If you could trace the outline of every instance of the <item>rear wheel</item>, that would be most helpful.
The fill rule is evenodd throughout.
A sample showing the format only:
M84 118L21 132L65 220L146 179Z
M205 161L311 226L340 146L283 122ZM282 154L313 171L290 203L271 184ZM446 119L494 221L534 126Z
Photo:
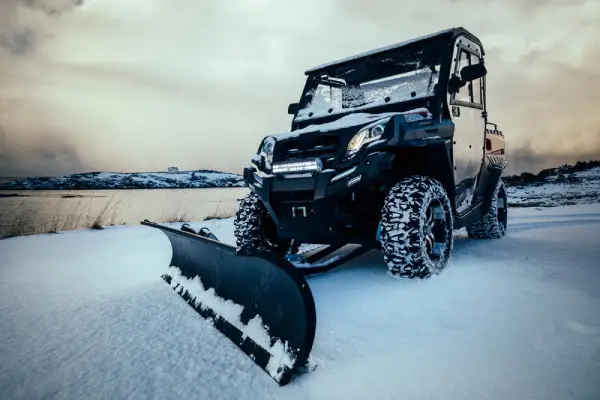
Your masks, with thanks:
M391 188L384 202L382 213L380 239L384 259L390 272L394 275L406 278L428 278L433 274L437 274L446 267L449 261L453 246L453 215L450 201L441 183L429 177L413 176L403 180Z
M469 237L473 238L494 239L502 238L506 234L508 213L507 208L507 197L506 190L501 179L497 184L489 206L489 211L476 222L466 227L467 232Z
M234 232L236 239L236 244L239 249L258 249L271 251L281 255L283 255L289 250L291 240L280 240L277 236L277 231L274 222L270 217L260 197L252 191L241 200L241 201L234 220Z

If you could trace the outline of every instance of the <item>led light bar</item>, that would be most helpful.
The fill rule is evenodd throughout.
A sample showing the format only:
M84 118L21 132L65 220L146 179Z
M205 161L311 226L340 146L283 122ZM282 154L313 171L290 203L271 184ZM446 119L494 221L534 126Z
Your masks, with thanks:
M307 161L299 161L279 163L272 165L272 174L286 174L297 173L316 172L320 172L322 169L322 161L318 159Z

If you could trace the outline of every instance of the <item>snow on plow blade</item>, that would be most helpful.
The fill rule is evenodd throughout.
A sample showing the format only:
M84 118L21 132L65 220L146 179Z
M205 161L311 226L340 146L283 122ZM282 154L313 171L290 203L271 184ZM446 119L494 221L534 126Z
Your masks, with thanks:
M144 220L143 225L160 229L169 239L172 249L172 257L168 273L161 277L205 319L209 321L282 386L288 384L294 371L306 366L314 340L316 325L315 305L310 289L305 280L288 261L267 251L237 252L236 248L222 242L150 222Z

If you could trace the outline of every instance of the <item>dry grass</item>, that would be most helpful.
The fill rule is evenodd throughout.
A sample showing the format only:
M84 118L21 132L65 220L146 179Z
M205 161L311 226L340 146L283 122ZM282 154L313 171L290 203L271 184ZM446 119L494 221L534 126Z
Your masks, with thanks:
M163 216L159 222L172 223L179 223L190 222L190 217L186 211L181 211L182 204L185 194L177 200L172 208L166 211L163 211Z
M50 219L42 214L41 209L37 208L33 204L23 201L16 207L16 211L9 210L0 217L0 239L21 236L33 235L47 233L55 234L60 232L86 228L93 229L103 229L105 225L115 226L118 215L117 208L121 200L114 202L112 198L98 211L93 213L91 210L91 201L84 202L80 199L72 210L68 211L65 208L65 201L60 201L52 214Z
M213 213L207 216L202 220L204 221L217 220L223 219L227 219L235 216L235 210L223 211L218 211L218 210Z
M219 208L221 205L221 203L218 203L216 208L215 211L204 218L203 221L205 221L227 219L235 216L236 212L236 209L232 209L223 211L220 211Z
M111 198L91 220L89 220L89 228L98 230L103 229L105 224L110 226L114 226L118 215L117 208L123 199L120 199L113 204L114 194Z
M175 202L170 209L163 213L163 216L156 222L173 223L187 223L191 222L197 218L193 215L190 215L186 210L181 210L184 197L185 195ZM215 211L202 219L205 221L225 219L235 216L235 210L218 211L222 203L218 203Z
M189 218L187 213L183 212L179 213L175 212L176 213L172 213L165 217L161 218L160 222L171 223L175 223L182 222L180 223L190 222L190 218Z
M28 235L32 232L36 232L37 227L35 221L39 219L38 210L31 205L22 201L18 209L18 211L9 215L7 214L2 218L7 220L0 232L0 237L7 237L5 238Z
M14 237L50 233L55 234L60 232L83 229L101 230L108 226L124 225L123 218L124 214L128 214L128 210L121 206L122 199L115 199L114 195L100 207L92 207L95 198L84 197L70 198L61 198L56 204L53 210L48 213L48 208L24 199L20 203L5 211L0 211L0 239ZM171 200L165 205L161 216L152 220L161 223L182 223L197 220L195 216L187 210L183 210L183 196L175 201ZM221 204L218 205L215 211L203 219L205 221L225 219L235 216L235 210L228 209L219 210Z

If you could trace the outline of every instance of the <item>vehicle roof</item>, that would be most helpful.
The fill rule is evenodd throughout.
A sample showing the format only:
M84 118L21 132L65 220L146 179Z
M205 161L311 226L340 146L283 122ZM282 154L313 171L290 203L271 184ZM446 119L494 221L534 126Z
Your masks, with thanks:
M395 49L414 43L424 40L436 37L449 35L453 38L460 34L462 34L468 37L480 46L482 51L482 55L484 55L483 45L476 36L467 30L461 27L455 27L418 37L405 41L383 47L377 48L341 59L316 66L305 71L305 74L308 75L317 71L333 66L342 64L346 62L356 60Z

